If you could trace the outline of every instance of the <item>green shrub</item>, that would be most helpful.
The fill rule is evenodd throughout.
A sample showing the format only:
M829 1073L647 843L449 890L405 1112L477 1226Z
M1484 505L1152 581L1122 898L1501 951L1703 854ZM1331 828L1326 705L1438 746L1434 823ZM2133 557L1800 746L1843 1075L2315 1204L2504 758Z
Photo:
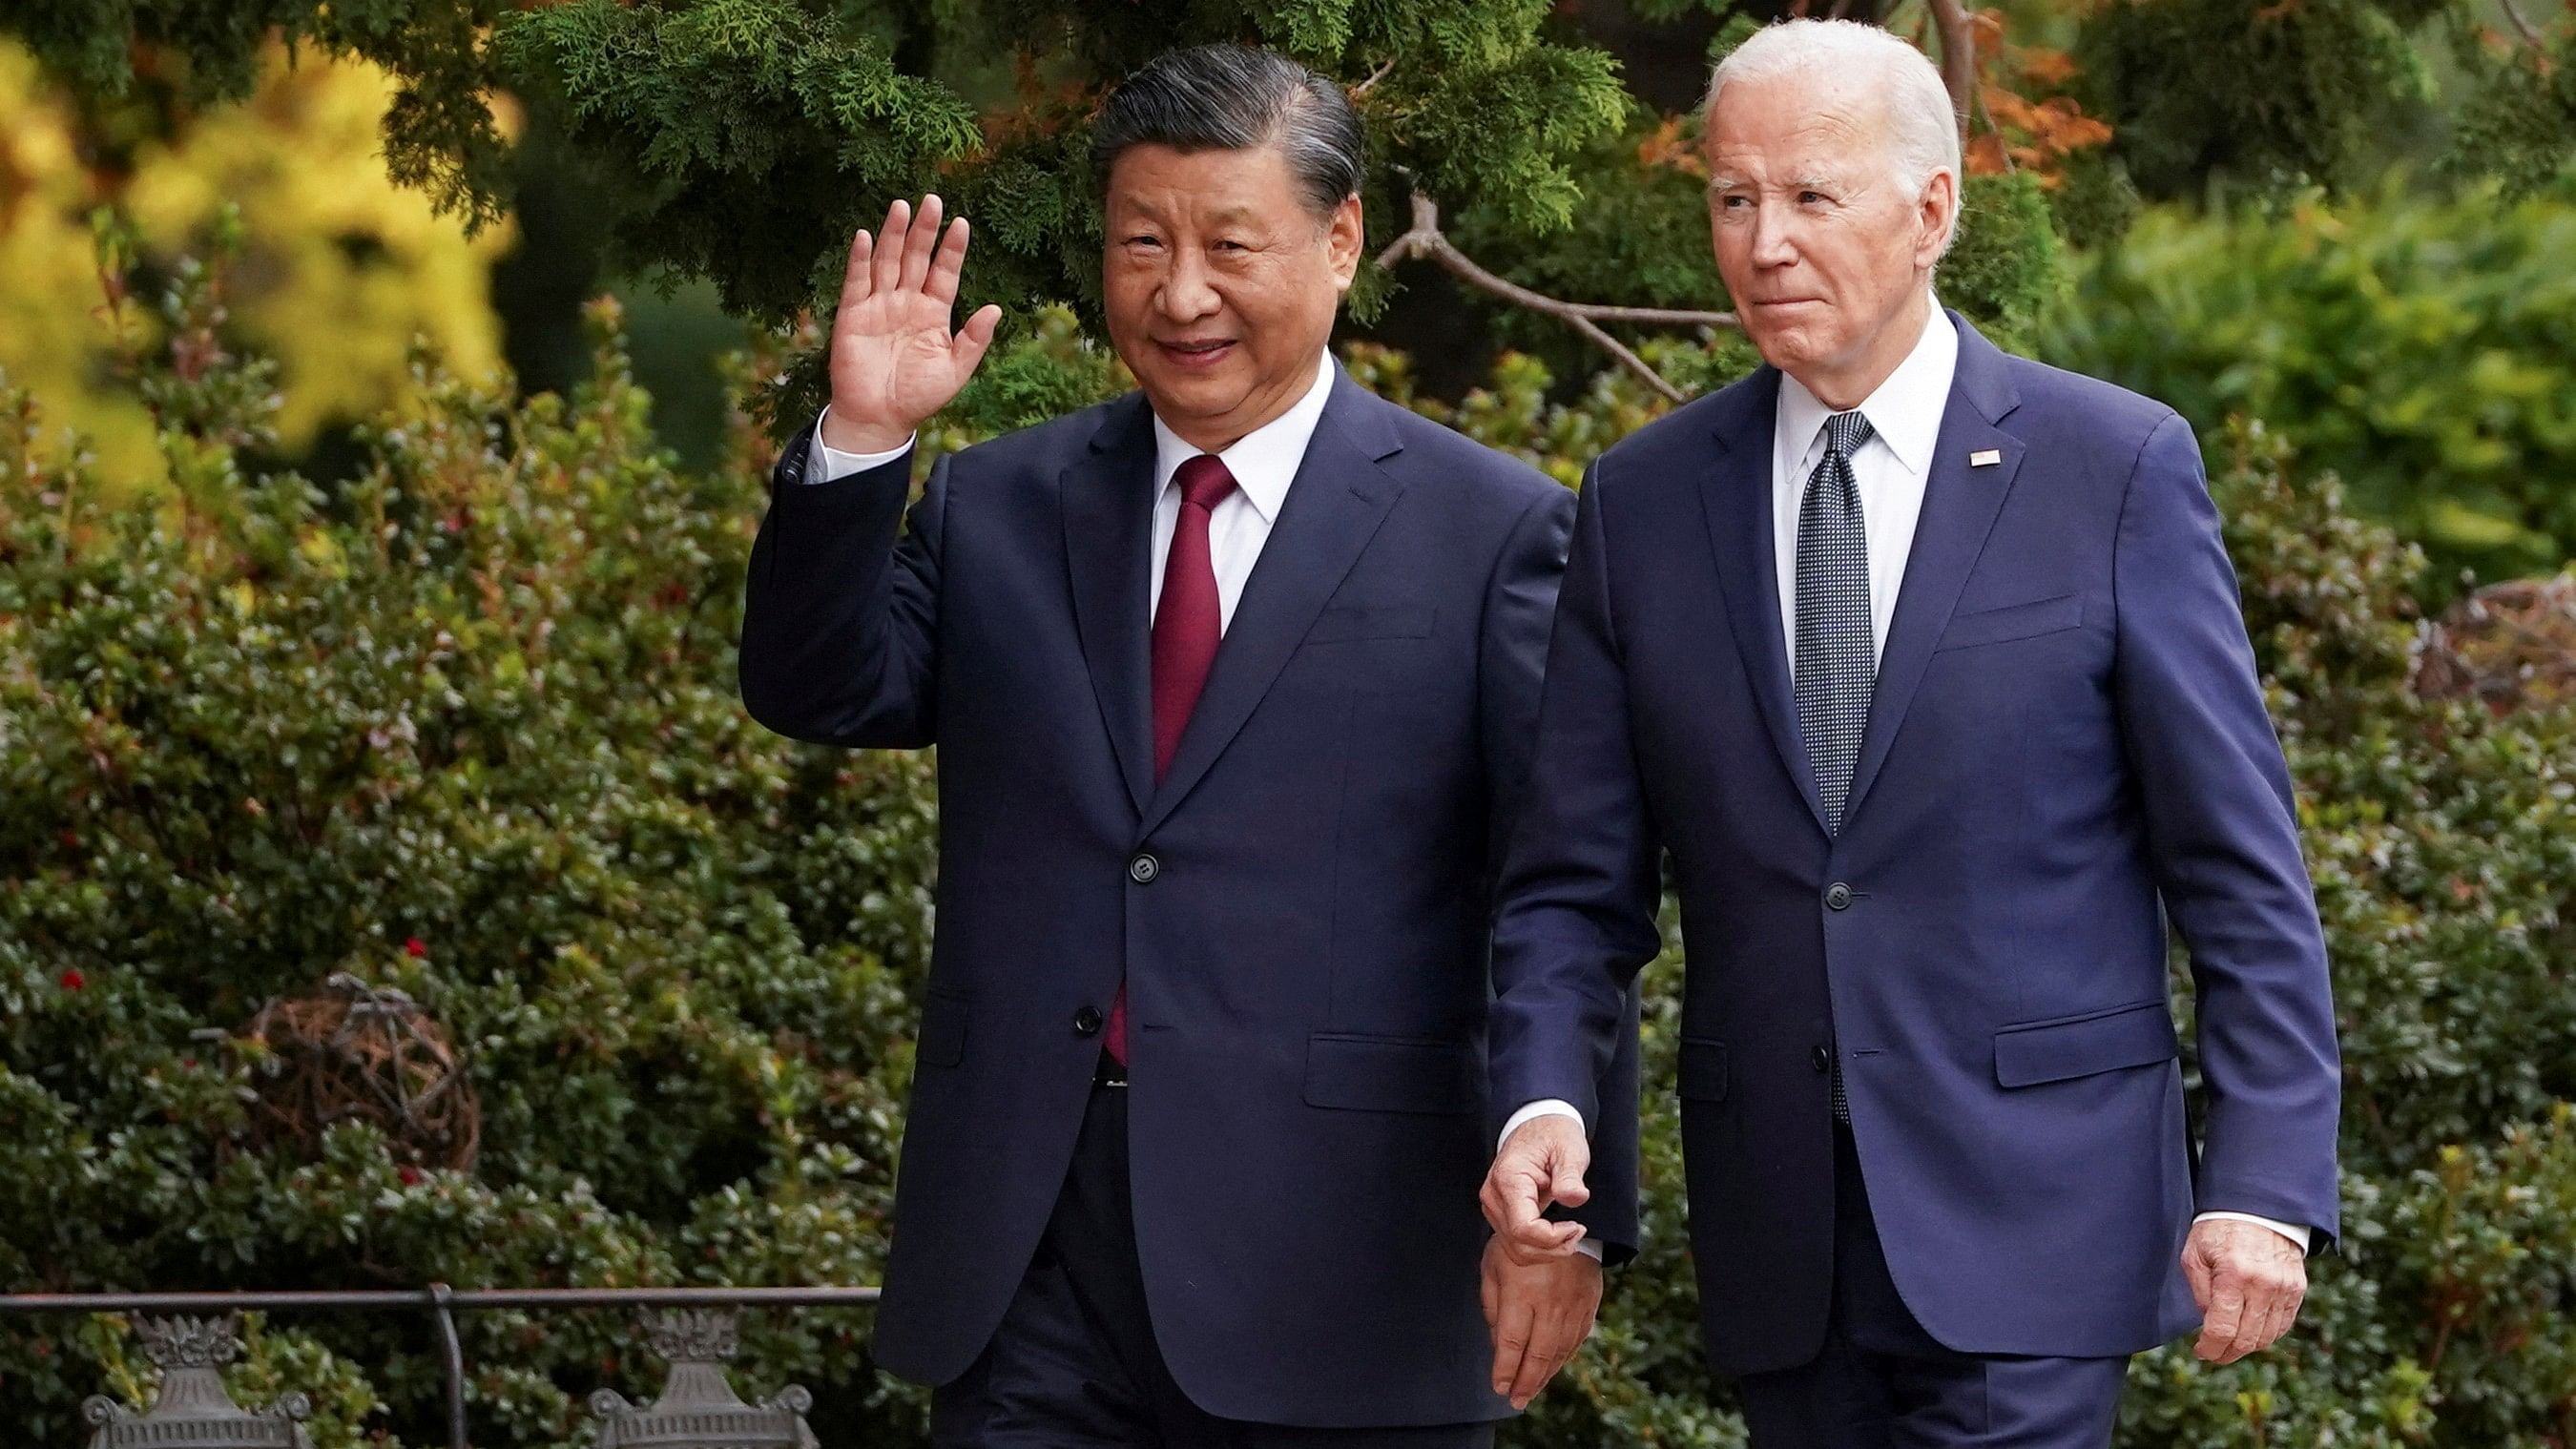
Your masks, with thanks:
M933 835L928 761L791 747L748 722L733 695L738 593L760 492L756 439L704 478L674 470L620 361L613 311L597 313L602 381L569 399L511 397L422 370L419 405L368 433L373 465L336 494L250 468L268 392L256 362L223 354L201 274L174 304L178 357L149 381L177 489L162 509L115 505L79 462L45 455L33 403L11 398L0 434L0 1287L56 1289L875 1281L927 934ZM2333 955L2348 1072L2346 1240L2319 1265L2306 1326L2279 1351L2221 1370L2171 1348L2138 1362L2122 1446L2563 1446L2576 1405L2576 987L2575 725L2564 711L2499 718L2408 693L2416 553L2256 429L2223 434L2215 472L2261 663L2292 760ZM411 993L462 1043L486 1116L471 1170L417 1170L381 1132L342 1126L311 1161L256 1142L241 1098L262 1070L240 1031L260 1003L344 970ZM1671 1092L1679 948L1651 972L1645 1253L1614 1281L1598 1335L1508 1444L1739 1446L1743 1428L1700 1365ZM436 1378L419 1323L278 1315L260 1324L236 1379L246 1400L298 1386L316 1395L320 1446L438 1443ZM478 1443L572 1444L580 1395L600 1381L643 1393L653 1377L623 1321L479 1314L464 1320ZM1355 348L1356 377L1561 476L1664 406L1620 373L1550 405L1545 367L1517 357L1456 406L1413 399L1403 356ZM868 1371L863 1313L754 1315L741 1377L815 1387L825 1443L919 1443L921 1397ZM81 1395L143 1387L136 1353L109 1323L64 1320L0 1325L0 1417L31 1443L72 1443ZM1117 365L1056 313L1007 346L927 441L940 450L1118 388ZM1743 349L1654 343L1656 365L1707 388L1750 366Z
M2576 1309L2576 990L2576 721L2563 711L2496 720L2474 706L2420 703L2408 688L2415 553L2383 527L2351 517L2332 477L2293 479L2278 441L2243 426L2227 431L2214 483L2243 583L2248 619L2299 790L2305 841L2332 957L2344 1061L2344 1236L2339 1256L2312 1264L2312 1292L2298 1333L2271 1352L2224 1371L2193 1364L2184 1345L2140 1359L2124 1419L2124 1445L2544 1446L2565 1443L2576 1391L2569 1319Z
M2296 443L2309 466L2343 476L2359 506L2423 543L2441 574L2440 592L2464 565L2492 578L2558 568L2576 549L2576 279L2576 188L2510 203L2483 189L2445 198L2398 184L2367 200L2331 205L2310 196L2280 211L2203 217L2164 207L2146 212L2123 239L2085 259L2069 301L2040 333L2040 355L2154 395L2181 410L2210 438L2233 415L2260 417Z
M0 1281L15 1289L464 1284L867 1283L877 1278L933 865L928 761L802 750L752 725L735 697L732 650L759 475L748 463L689 478L655 447L604 310L598 383L572 398L517 401L423 371L420 406L371 430L374 464L334 496L293 477L248 474L232 443L257 436L258 372L220 355L156 379L177 497L162 508L107 504L98 480L37 456L33 406L16 399L0 451ZM372 1129L337 1128L316 1162L252 1146L240 1095L260 1080L240 1027L267 998L311 991L337 970L410 992L464 1047L485 1116L472 1171L416 1169ZM478 1443L568 1443L594 1382L647 1393L657 1376L621 1319L466 1315ZM419 1321L297 1316L269 1320L243 1382L328 1370L317 1443L436 1442L436 1379ZM0 1330L0 1415L26 1443L76 1443L77 1405L127 1353L91 1327L55 1322ZM846 1313L758 1317L748 1325L748 1380L815 1379L846 1439L886 1413L863 1371L864 1318Z

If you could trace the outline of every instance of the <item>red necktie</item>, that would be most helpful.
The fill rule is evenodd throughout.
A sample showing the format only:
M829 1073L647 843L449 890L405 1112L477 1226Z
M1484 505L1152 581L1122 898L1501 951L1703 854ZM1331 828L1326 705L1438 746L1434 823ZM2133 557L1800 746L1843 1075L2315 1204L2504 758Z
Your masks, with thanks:
M1183 497L1165 564L1160 596L1153 623L1150 648L1155 774L1158 785L1166 773L1211 669L1222 635L1222 616L1209 539L1211 511L1236 488L1235 481L1218 456L1202 454L1182 462L1175 476ZM1107 1025L1106 1051L1123 1066L1127 1061L1127 1000L1123 982Z

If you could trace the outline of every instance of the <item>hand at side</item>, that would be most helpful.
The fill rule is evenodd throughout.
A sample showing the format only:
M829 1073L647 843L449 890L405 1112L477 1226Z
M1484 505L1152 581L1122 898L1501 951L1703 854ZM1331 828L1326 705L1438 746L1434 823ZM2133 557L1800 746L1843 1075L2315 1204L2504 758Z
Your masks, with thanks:
M1515 1409L1525 1408L1571 1358L1593 1329L1603 1290L1603 1269L1597 1261L1578 1253L1529 1264L1516 1263L1498 1236L1488 1241L1482 1265L1482 1306L1496 1345L1492 1376L1495 1391L1509 1398Z
M2206 1219L2193 1225L2181 1259L2196 1300L2204 1314L2204 1326L2194 1351L2202 1360L2230 1364L2277 1341L2295 1323L2307 1286L2304 1254L2298 1245L2267 1226L2231 1219Z

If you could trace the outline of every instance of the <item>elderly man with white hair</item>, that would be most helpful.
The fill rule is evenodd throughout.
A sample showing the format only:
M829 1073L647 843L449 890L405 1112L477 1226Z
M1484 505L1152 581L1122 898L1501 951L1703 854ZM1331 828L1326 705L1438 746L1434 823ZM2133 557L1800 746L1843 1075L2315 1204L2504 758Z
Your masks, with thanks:
M2203 1359L2232 1363L2290 1328L2305 1288L2305 1255L2335 1234L2338 1054L2325 955L2281 750L2266 716L2229 563L2190 426L2155 401L2003 354L1933 299L1933 276L1958 224L1961 161L1949 97L1922 54L1871 26L1799 20L1761 32L1720 64L1708 100L1709 201L1717 266L1766 367L1644 429L1597 460L1583 490L1548 663L1531 789L1503 871L1493 948L1492 1100L1515 1105L1483 1194L1500 1241L1531 1259L1571 1250L1583 1229L1547 1209L1585 1200L1592 1139L1623 1126L1596 1086L1614 1055L1627 985L1660 945L1655 918L1666 862L1680 898L1688 964L1677 1067L1694 1251L1711 1365L1738 1380L1756 1446L2104 1446L2130 1355L2193 1330ZM2168 991L2168 921L2187 947L2197 1032L2198 1090L2188 1093ZM1542 1375L1572 1350L1564 1328L1533 1324L1516 1344Z

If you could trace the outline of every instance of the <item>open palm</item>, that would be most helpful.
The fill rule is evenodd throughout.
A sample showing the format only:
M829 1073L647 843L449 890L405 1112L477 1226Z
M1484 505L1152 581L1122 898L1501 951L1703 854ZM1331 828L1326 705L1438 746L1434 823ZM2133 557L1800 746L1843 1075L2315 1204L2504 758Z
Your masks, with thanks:
M854 239L830 342L831 409L825 442L844 451L883 451L896 447L959 392L991 343L1001 313L997 307L982 307L952 334L950 321L968 242L968 223L959 218L940 236L942 201L932 194L923 198L917 217L906 201L894 201L878 237L861 230Z

